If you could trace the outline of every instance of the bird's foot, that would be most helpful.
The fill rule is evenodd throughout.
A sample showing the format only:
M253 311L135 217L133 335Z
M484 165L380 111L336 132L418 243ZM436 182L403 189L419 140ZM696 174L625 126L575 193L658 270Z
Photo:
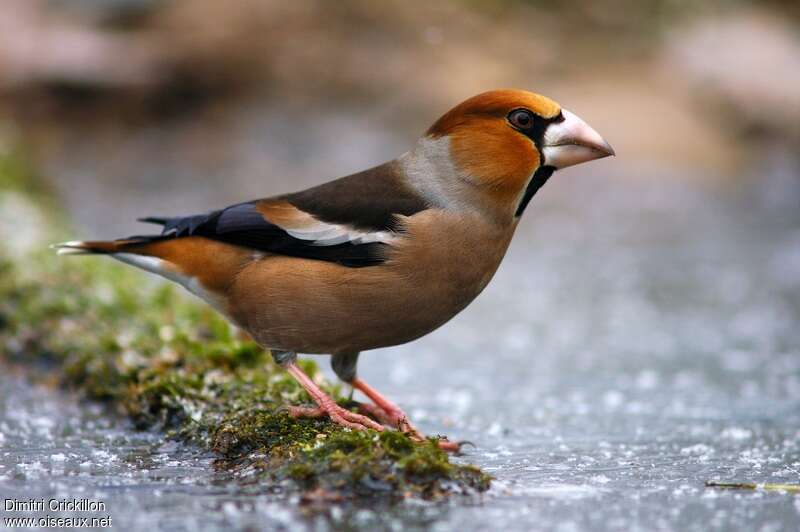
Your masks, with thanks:
M363 413L371 416L388 426L395 428L408 435L414 441L421 443L426 441L424 434L412 424L407 414L398 406L361 381L357 379L353 383L354 387L362 391L372 399L375 403L360 403L359 410ZM439 447L446 452L459 453L462 443L449 441L445 438L440 438L437 443Z
M293 417L319 418L327 416L335 423L356 430L363 430L370 428L380 431L384 430L383 426L379 425L366 416L371 416L387 426L394 427L407 434L415 442L422 443L426 441L424 435L409 422L402 410L390 414L376 405L368 403L358 403L358 408L364 415L354 413L335 404L335 414L330 413L322 407L313 407L291 406L286 407L289 414ZM450 441L446 438L440 438L437 442L438 447L446 452L459 453L462 445L469 442L456 442Z
M356 430L361 430L372 429L378 431L383 431L385 427L366 416L348 410L338 405L331 400L331 402L317 407L311 407L289 406L288 411L292 417L303 417L318 418L327 416L336 424Z
M470 442L466 441L451 441L444 437L440 437L437 442L438 447L444 451L456 454L460 454L462 446L467 445L474 445Z
M317 418L327 416L336 424L356 430L372 429L378 431L384 431L384 426L365 415L359 414L348 410L335 403L332 398L323 392L299 367L294 360L290 359L283 364L285 368L309 394L318 406L313 408L296 406L287 407L289 414L294 417L310 417ZM407 415L397 406L359 379L354 379L352 383L355 388L360 390L374 401L374 405L361 404L360 409L384 423L406 433L413 441L424 442L425 437L409 420ZM438 442L439 447L448 452L459 452L461 444L441 438Z
M321 417L327 414L334 423L356 430L372 429L378 431L383 431L384 427L366 416L349 411L336 404L333 399L320 389L300 368L293 359L291 359L284 364L285 369L289 372L308 393L317 404L317 408L289 407L288 412L294 417Z
M359 410L363 413L373 417L385 425L396 428L402 432L406 433L414 441L421 443L426 441L425 436L408 420L408 416L399 408L391 411L387 411L377 405L369 403L359 403ZM462 446L471 442L454 442L449 440L445 437L440 437L437 442L438 447L446 452L459 453Z
M359 403L359 409L365 414L373 417L385 425L395 428L402 432L406 433L416 439L425 439L417 428L410 422L407 415L399 407L389 408L385 408L376 404L368 403Z

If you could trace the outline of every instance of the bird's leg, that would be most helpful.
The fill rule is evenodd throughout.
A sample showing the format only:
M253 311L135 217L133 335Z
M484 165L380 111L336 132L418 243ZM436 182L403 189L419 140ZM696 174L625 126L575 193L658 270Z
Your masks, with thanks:
M365 404L360 407L365 412L375 417L385 424L411 434L419 439L423 439L418 430L408 421L408 417L399 407L362 381L357 376L357 365L359 352L334 353L331 359L331 367L341 380L350 384L353 388L361 391L376 404L374 405Z
M273 358L280 365L306 390L319 408L289 407L289 414L295 417L320 417L327 414L334 423L357 430L363 430L369 428L379 431L384 431L384 427L366 416L355 413L345 409L336 404L334 400L319 388L302 370L296 363L296 354L292 352L273 351Z
M374 405L362 405L365 411L379 419L386 424L395 427L399 430L407 434L414 440L420 442L425 441L425 437L411 422L408 416L400 407L380 393L358 377L354 377L350 382L354 389L357 389L366 395L369 399L373 401ZM449 452L459 452L461 445L457 442L452 442L446 439L439 439L438 446L442 449Z
M360 406L361 411L376 418L386 425L393 427L407 434L414 440L420 442L425 441L425 437L410 421L407 415L401 408L381 394L376 390L357 377L356 370L359 352L346 353L337 353L332 356L331 363L332 368L338 377L366 395L374 404L365 403ZM457 452L460 444L442 439L439 443L440 448L448 451Z
M350 382L354 389L361 391L382 411L383 415L379 415L381 419L389 425L409 434L416 439L425 439L417 428L411 423L406 413L400 407L363 381L362 379L355 377Z

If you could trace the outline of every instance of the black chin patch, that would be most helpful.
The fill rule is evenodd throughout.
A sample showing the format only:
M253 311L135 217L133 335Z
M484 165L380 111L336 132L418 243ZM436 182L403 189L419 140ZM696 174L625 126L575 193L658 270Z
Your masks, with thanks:
M555 167L546 165L538 168L527 186L523 197L515 214L516 217L520 217L526 208L532 198L536 193L547 181L552 175L556 169Z

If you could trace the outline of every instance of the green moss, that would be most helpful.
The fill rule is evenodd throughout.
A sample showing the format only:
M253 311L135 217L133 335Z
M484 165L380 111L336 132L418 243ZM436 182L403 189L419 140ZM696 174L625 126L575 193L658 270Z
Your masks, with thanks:
M192 442L218 453L217 467L250 478L254 470L264 480L285 486L286 480L301 490L319 489L345 496L440 497L448 493L486 490L490 478L474 467L453 464L432 439L419 445L399 432L349 431L322 419L293 419L285 412L285 404L310 404L309 396L288 374L273 364L271 357L252 342L240 340L234 329L214 312L184 295L177 287L157 281L143 273L100 257L59 258L43 244L22 256L0 251L0 360L36 369L30 373L56 375L61 385L77 389L90 398L110 403L142 428L159 427L172 437ZM24 165L4 161L0 155L0 200L27 201L43 193L25 187ZM343 406L355 406L339 394L339 387L322 384ZM319 381L318 367L311 361L302 361L303 370ZM0 242L15 229L0 218ZM52 241L65 237L48 228L44 233ZM66 226L49 214L53 227Z

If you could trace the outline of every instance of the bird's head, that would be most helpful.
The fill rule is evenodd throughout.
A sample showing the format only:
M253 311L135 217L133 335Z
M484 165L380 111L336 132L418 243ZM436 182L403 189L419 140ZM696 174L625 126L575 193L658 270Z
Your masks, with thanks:
M599 134L582 120L549 98L523 90L496 90L477 95L454 107L433 124L422 139L423 143L438 145L438 151L445 150L455 173L493 203L498 203L512 210L515 217L519 217L536 191L557 169L613 155L615 151Z

